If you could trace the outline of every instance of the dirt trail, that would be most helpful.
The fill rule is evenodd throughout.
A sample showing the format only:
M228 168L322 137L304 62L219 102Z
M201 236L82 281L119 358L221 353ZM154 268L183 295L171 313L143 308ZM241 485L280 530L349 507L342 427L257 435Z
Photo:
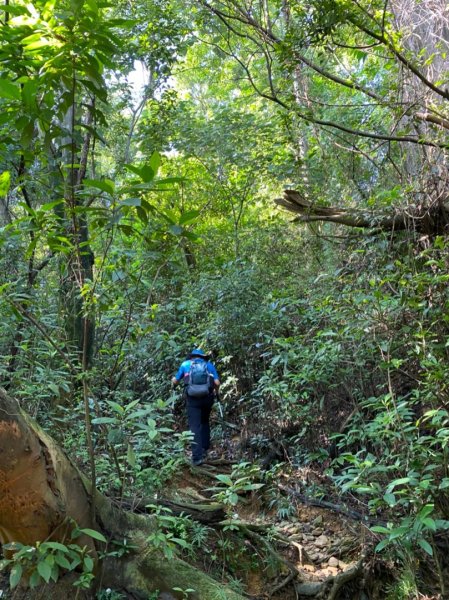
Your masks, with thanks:
M249 570L244 578L245 590L252 598L301 599L325 599L334 600L346 598L351 600L368 598L355 590L359 587L356 582L362 571L361 560L368 531L365 525L329 509L295 503L295 510L285 518L280 518L275 510L267 509L256 493L241 496L239 501L232 511L228 511L228 523L233 523L247 539L259 561L259 570ZM217 483L216 475L231 474L232 466L226 461L211 461L199 468L186 468L182 475L177 478L172 494L174 500L203 503L211 500L212 493L209 489ZM267 543L285 564L272 577L263 566L261 555L267 552Z

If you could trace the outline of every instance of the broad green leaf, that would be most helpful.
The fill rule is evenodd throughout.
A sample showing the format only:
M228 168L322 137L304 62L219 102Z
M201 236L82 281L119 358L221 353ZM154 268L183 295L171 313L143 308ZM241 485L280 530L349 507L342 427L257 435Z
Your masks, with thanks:
M230 503L234 506L238 504L239 498L237 494L233 492L232 494L231 492L229 499Z
M438 529L449 529L449 520L437 519L435 523L436 523L437 530Z
M394 494L392 493L386 493L383 497L384 501L390 506L394 506L396 503L396 498Z
M391 482L388 486L388 492L391 492L395 487L399 485L408 484L412 482L412 479L409 477L404 477L395 480Z
M60 570L58 565L55 561L52 567L51 572L51 578L55 583L58 581L59 577Z
M258 483L248 483L238 488L245 491L255 491L261 489L266 484Z
M51 575L52 568L51 567L46 561L40 561L37 565L37 570L39 574L44 580L47 584L49 582Z
M429 515L434 511L434 504L427 504L420 510L419 515L418 515L420 519L423 519Z
M12 15L18 15L27 14L28 12L27 8L24 6L14 5L7 3L9 4L4 4L0 5L0 11L3 11L8 13Z
M127 453L127 460L129 465L133 468L135 468L136 464L136 456L133 448L131 444L128 444Z
M34 51L42 48L48 46L54 46L58 43L54 40L49 39L45 38L40 38L40 39L34 42L25 45L24 48L25 51Z
M145 225L147 224L149 219L148 216L147 212L140 206L137 206L136 209L137 214L141 222Z
M108 433L107 438L108 442L112 444L122 444L124 440L124 434L122 430L120 429L111 429Z
M67 546L57 542L46 542L41 545L41 547L45 545L46 548L50 548L53 549L58 550L65 553L69 552Z
M67 558L63 555L59 553L58 552L55 556L55 560L58 565L65 569L70 570L70 563Z
M98 5L96 1L97 0L85 0L85 6L89 8L91 12L93 12L96 16L98 13Z
M196 210L192 210L186 212L182 214L179 220L179 225L184 225L188 223L190 223L196 220L196 218L200 215L200 211Z
M114 282L120 281L124 281L126 278L126 273L123 271L119 270L115 270L112 272L111 279Z
M150 158L149 162L149 166L150 166L154 174L155 175L156 175L159 169L161 162L161 156L158 151L154 151Z
M2 548L7 550L9 551L16 552L22 549L27 547L18 542L11 542L9 543L3 544Z
M70 565L70 570L74 570L77 566L81 564L81 559L79 556L75 556L71 562Z
M36 33L30 34L30 35L23 38L22 37L21 43L24 45L26 45L40 40L42 36L42 34L38 32Z
M133 401L126 405L125 410L127 412L133 409L140 401L140 399L137 399Z
M0 197L5 197L7 194L9 190L10 186L10 179L11 181L10 172L8 171L4 171L0 176Z
M35 588L42 583L42 580L37 570L34 570L31 575L29 581L30 588L33 589Z
M149 165L144 165L140 170L139 174L141 178L145 183L149 183L153 181L156 173L155 172L153 168Z
M183 539L181 538L177 538L173 537L172 540L174 542L183 548L187 549L188 548L190 547L190 544Z
M21 92L23 102L27 109L32 112L36 110L37 106L36 102L37 88L37 80L29 79L23 84Z
M5 99L20 100L21 96L20 88L10 81L5 79L0 79L0 97L7 98Z
M127 419L131 420L134 419L141 418L139 417L145 416L149 413L153 411L153 407L151 407L144 409L140 409L131 413L127 415Z
M389 537L390 540L394 540L402 537L407 534L410 530L408 526L402 526L391 530Z
M105 424L113 424L117 423L117 419L112 417L100 417L92 419L92 424L96 425Z
M178 217L174 210L168 209L167 209L163 212L161 211L160 213L163 218L167 220L167 222L171 224L172 225L176 225L177 221L178 221Z
M427 528L435 532L437 529L436 522L435 520L430 518L431 517L428 517L422 520L423 524L426 525Z
M40 211L50 211L55 207L59 205L65 201L61 199L56 201L43 204L39 208Z
M87 186L96 188L108 193L108 194L113 195L115 191L115 185L113 181L109 179L104 179L100 180L96 179L84 179L83 184Z
M418 544L425 552L431 556L433 556L433 551L432 546L424 539L422 538L418 540Z
M84 529L80 529L81 533L87 535L92 538L102 542L106 543L107 541L103 534L99 532L89 528L82 528Z
M140 176L140 168L130 164L125 164L124 167L128 170Z
M374 526L370 528L372 532L386 534L390 534L391 530L383 526Z
M92 572L94 566L94 562L92 558L89 556L85 556L84 559L84 565L86 569L88 572Z
M12 561L11 559L3 559L1 560L0 561L0 570L2 570L9 565Z
M10 587L11 589L15 588L18 584L22 576L23 571L22 566L18 563L16 563L12 568L10 574L9 581Z
M112 409L120 415L124 415L123 414L125 411L124 407L123 407L119 404L117 402L111 401L108 400L107 403Z
M184 231L184 237L192 241L196 242L202 238L198 235L192 232L188 231Z
M229 486L231 486L233 485L233 481L232 480L228 475L224 474L218 474L220 475L216 475L216 479L223 483L224 483Z
M377 552L379 552L389 545L390 541L387 537L386 539L382 540L380 543L376 545L375 550Z
M51 567L53 566L55 562L54 555L52 554L47 554L44 559L47 564Z
M123 206L140 206L141 204L141 199L139 198L128 198L120 202L120 204Z

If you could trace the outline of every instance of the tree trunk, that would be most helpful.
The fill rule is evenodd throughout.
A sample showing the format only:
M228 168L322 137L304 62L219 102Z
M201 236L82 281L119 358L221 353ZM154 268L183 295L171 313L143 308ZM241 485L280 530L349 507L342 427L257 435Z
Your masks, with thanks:
M167 560L148 545L147 539L154 527L151 517L129 513L114 507L108 499L96 492L95 497L97 521L92 523L90 516L90 503L92 498L88 483L64 454L61 448L27 415L21 410L17 402L11 398L0 387L0 543L5 544L13 541L28 545L35 545L37 541L51 540L67 543L74 521L82 528L100 530L111 539L129 539L138 549L135 554L119 559L105 560L101 566L101 585L127 591L135 597L147 598L149 594L158 590L172 593L176 597L182 597L173 592L174 587L196 590L188 597L195 600L213 600L218 597L230 600L243 600L240 596L180 559ZM77 538L77 543L88 546L96 559L97 555L92 537ZM42 597L42 590L38 591L38 597Z
M5 544L13 541L32 546L38 541L51 540L64 542L72 526L69 519L73 519L82 527L94 527L89 518L89 500L80 476L52 439L43 432L20 408L17 402L8 396L4 390L0 388L0 543ZM95 551L92 540L87 538L81 541Z

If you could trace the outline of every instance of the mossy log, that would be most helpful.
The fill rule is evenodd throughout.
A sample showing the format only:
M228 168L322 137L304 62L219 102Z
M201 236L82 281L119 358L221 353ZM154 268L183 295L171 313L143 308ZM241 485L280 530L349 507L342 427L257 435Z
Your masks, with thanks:
M98 530L111 539L128 539L139 549L134 553L119 559L107 559L99 568L98 580L102 586L123 590L137 598L146 598L156 590L170 592L176 597L173 587L196 590L188 597L197 600L239 600L243 598L194 567L179 559L168 560L153 550L146 540L154 528L152 516L136 515L113 506L110 500L98 493L92 494L87 479L83 477L52 438L42 431L34 421L20 409L19 404L0 388L0 543L5 544L14 541L29 545L48 539L64 543L68 541L68 535L75 521L79 526ZM93 556L97 556L94 541L89 537L76 541L90 548ZM91 507L92 498L95 498L96 518L93 523ZM37 590L37 597L42 594L42 590Z
M209 501L205 498L200 502L191 502L162 498L157 500L151 499L142 499L134 510L134 512L141 514L149 513L147 507L152 505L161 506L169 509L173 515L177 516L184 515L190 516L194 520L206 525L211 525L222 522L226 517L225 506L217 502ZM122 505L125 508L131 508L125 501Z
M217 502L201 503L174 501L162 499L158 503L170 509L174 515L189 515L194 520L207 525L211 525L223 521L226 517L226 513L223 505Z

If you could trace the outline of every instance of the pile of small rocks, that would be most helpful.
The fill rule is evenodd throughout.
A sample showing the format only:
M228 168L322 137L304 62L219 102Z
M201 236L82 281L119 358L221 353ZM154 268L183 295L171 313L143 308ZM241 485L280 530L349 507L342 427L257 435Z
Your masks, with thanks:
M342 527L334 531L325 525L323 517L319 515L310 522L300 522L295 516L289 521L281 521L275 528L294 545L301 551L297 566L298 570L308 573L308 579L312 581L318 581L346 570L350 565L341 559L350 548L354 547L354 538L343 534Z

